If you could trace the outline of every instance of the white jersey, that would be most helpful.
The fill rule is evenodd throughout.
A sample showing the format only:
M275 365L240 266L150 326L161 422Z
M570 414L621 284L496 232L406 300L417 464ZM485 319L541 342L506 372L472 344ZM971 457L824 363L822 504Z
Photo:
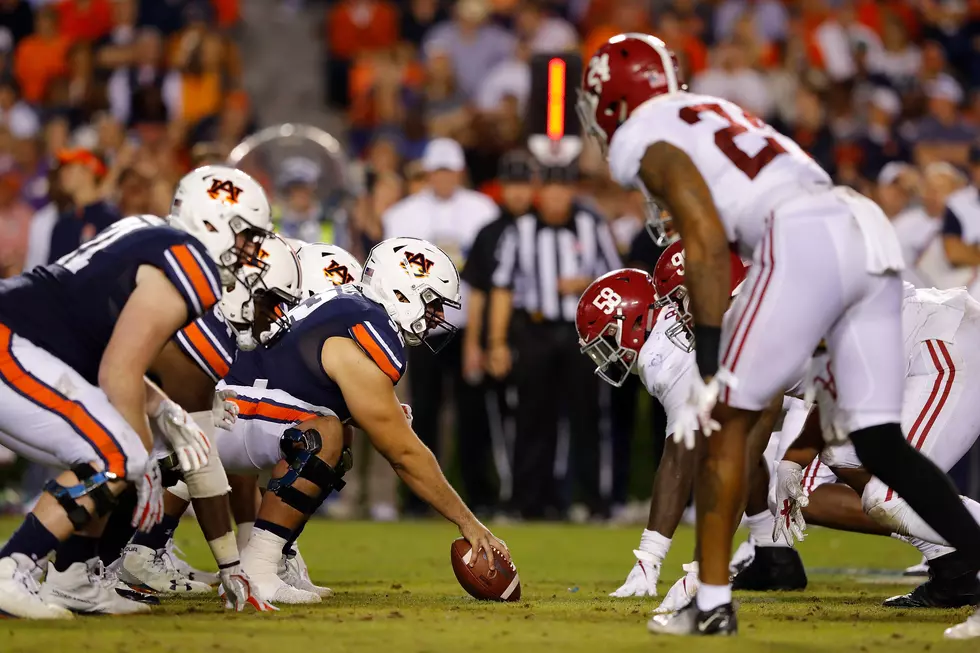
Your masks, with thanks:
M667 329L678 323L677 311L673 307L667 306L658 312L653 329L640 351L637 363L638 373L647 391L661 403L665 409L667 420L666 435L671 435L675 430L679 410L688 399L691 386L699 374L694 352L685 351L670 341L666 333Z
M826 172L793 141L729 101L715 97L681 92L656 97L639 106L613 135L609 150L609 165L612 178L619 184L629 187L635 185L641 161L649 146L658 142L666 142L684 151L699 170L710 190L730 242L738 242L745 253L753 251L762 238L766 220L778 201L792 197L802 187L833 187Z

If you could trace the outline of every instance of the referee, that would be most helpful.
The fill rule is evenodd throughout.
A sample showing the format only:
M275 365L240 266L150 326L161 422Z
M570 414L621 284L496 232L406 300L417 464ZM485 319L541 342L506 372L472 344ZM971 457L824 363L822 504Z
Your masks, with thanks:
M567 427L573 466L583 502L597 516L609 511L599 493L599 391L593 365L580 352L574 320L579 296L596 277L622 265L605 219L575 199L578 171L575 165L542 168L538 208L519 217L503 237L491 297L488 366L496 376L509 366L508 330L513 312L522 326L514 336L514 378L518 392L514 470L514 508L526 519L561 518L570 504L559 483L562 456L558 456L559 426Z

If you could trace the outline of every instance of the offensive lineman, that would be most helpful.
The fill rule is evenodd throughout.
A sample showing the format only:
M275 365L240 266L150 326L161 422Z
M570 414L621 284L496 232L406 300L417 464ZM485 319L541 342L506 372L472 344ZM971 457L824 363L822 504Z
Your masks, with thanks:
M674 615L658 615L649 626L654 633L724 635L738 632L728 573L731 545L746 487L746 437L765 406L790 386L821 340L826 337L839 389L842 424L866 468L904 496L932 527L958 548L980 551L980 527L964 508L946 475L906 443L899 426L902 390L900 305L902 256L894 231L877 205L848 189L833 187L829 176L792 141L727 100L688 93L678 77L676 60L661 40L645 34L620 34L599 48L586 69L579 106L584 124L607 149L611 175L622 186L639 186L665 206L685 242L687 282L691 300L700 382L695 384L684 410L707 438L700 449L696 491L700 588L696 600ZM728 315L730 242L753 261L745 286Z
M120 221L57 262L0 283L0 437L5 445L32 460L68 469L48 484L35 509L0 551L0 608L5 614L31 618L63 618L77 612L138 612L148 608L123 599L101 581L95 543L126 481L137 483L139 498L133 521L145 531L160 519L162 508L161 472L156 461L147 454L154 444L147 415L156 415L166 397L143 378L155 356L178 330L211 309L264 238L240 211L229 205L225 211L184 216L169 225L150 215ZM185 471L205 465L210 444L186 413L160 424L170 446L180 455ZM49 564L47 581L38 593L31 577L35 564L58 548L57 564ZM214 192L234 194L241 189L230 178Z

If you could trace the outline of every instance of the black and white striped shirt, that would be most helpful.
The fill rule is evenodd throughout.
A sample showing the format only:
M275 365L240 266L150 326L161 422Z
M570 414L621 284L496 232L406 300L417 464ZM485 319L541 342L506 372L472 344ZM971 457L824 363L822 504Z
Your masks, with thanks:
M493 276L494 287L513 289L515 307L521 307L530 314L546 321L561 322L574 322L579 295L575 294L561 294L558 290L559 278L587 277L593 279L622 265L613 237L605 220L595 213L579 205L574 205L571 220L561 226L549 226L533 212L518 217L502 238L498 255L498 265Z

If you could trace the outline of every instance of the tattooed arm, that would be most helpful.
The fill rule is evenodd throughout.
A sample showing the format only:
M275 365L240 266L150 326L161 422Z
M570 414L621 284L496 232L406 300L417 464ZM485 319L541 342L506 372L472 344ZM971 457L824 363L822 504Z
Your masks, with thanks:
M684 151L666 142L656 142L648 148L642 160L639 175L640 179L650 193L660 201L671 214L684 243L685 255L685 283L690 297L695 326L707 330L708 338L697 338L698 362L703 376L712 376L717 368L719 330L730 301L730 262L729 243L709 189L698 169Z

